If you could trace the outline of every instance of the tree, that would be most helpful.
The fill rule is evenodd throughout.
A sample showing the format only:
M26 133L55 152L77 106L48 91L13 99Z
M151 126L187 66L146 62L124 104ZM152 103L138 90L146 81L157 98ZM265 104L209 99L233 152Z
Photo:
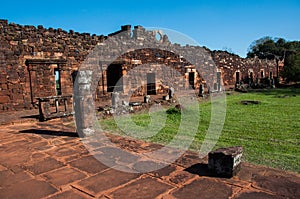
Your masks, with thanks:
M295 53L293 53L288 56L287 57L285 61L285 65L284 69L282 73L282 75L286 80L288 82L295 82L300 81L300 52L299 50Z
M300 72L299 74L300 68L300 41L287 41L282 38L272 38L267 36L262 38L255 41L250 45L248 50L247 57L250 58L256 56L262 59L276 59L277 63L280 61L284 61L284 69L280 75L288 82L293 81L300 81Z

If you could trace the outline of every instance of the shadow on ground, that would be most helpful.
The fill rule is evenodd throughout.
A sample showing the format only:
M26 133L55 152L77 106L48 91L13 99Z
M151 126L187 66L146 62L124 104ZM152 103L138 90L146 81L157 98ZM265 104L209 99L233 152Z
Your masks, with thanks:
M59 136L77 137L79 137L77 133L75 132L58 131L50 130L33 129L29 129L25 130L19 131L19 133L26 133L42 135Z
M212 177L212 175L209 171L208 166L208 164L200 163L196 163L198 164L195 164L185 169L184 171L186 171L192 174L197 174L195 175L203 176Z
M40 117L38 113L37 115L33 115L23 116L20 118L28 118L39 119Z

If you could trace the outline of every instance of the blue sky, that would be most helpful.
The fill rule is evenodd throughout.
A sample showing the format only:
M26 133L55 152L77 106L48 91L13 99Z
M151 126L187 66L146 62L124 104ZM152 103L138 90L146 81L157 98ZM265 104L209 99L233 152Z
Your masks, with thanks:
M129 24L133 25L141 25L145 27L159 27L172 29L187 35L195 40L202 46L206 46L211 49L230 49L235 53L245 58L249 46L253 41L264 36L278 37L282 37L288 40L300 40L300 1L292 0L252 0L234 0L222 1L210 0L204 1L200 0L190 1L162 0L158 1L126 0L120 1L116 0L96 1L63 1L51 0L53 1L40 0L22 1L5 1L1 2L0 13L0 18L7 19L12 22L24 25L27 24L36 26L41 24L45 27L62 28L66 30L74 30L80 32L86 32L106 35L109 33L119 30L121 25Z

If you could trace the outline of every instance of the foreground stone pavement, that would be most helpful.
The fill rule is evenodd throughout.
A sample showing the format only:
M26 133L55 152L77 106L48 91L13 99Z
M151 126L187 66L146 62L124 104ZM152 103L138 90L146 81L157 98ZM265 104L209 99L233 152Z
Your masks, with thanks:
M7 125L2 125L0 129L0 198L33 198L70 198L74 199L85 198L160 198L168 199L173 198L212 198L216 199L227 198L247 199L254 198L268 198L272 199L283 198L300 198L300 175L254 165L243 163L242 168L238 175L230 179L210 177L207 168L207 159L200 159L195 152L187 152L174 163L160 170L147 173L127 173L112 169L97 161L85 147L80 140L72 127L72 119L57 119L42 123L34 121L29 121ZM143 160L137 159L136 153L156 149L162 146L121 137L110 135L110 139L120 147L131 152L133 158L136 162L133 167L138 171L141 167L149 167L157 162L153 159ZM107 146L95 144L95 151L105 152L110 150ZM111 161L123 161L113 156Z

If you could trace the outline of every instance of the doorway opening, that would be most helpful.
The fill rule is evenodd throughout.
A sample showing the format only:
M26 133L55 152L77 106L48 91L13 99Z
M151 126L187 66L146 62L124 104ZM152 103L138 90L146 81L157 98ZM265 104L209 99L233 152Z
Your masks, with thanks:
M156 95L156 88L155 77L155 73L147 73L147 95Z
M108 66L107 71L107 91L110 92L115 92L113 91L122 92L123 90L123 86L122 69L122 65L118 64L112 64Z

